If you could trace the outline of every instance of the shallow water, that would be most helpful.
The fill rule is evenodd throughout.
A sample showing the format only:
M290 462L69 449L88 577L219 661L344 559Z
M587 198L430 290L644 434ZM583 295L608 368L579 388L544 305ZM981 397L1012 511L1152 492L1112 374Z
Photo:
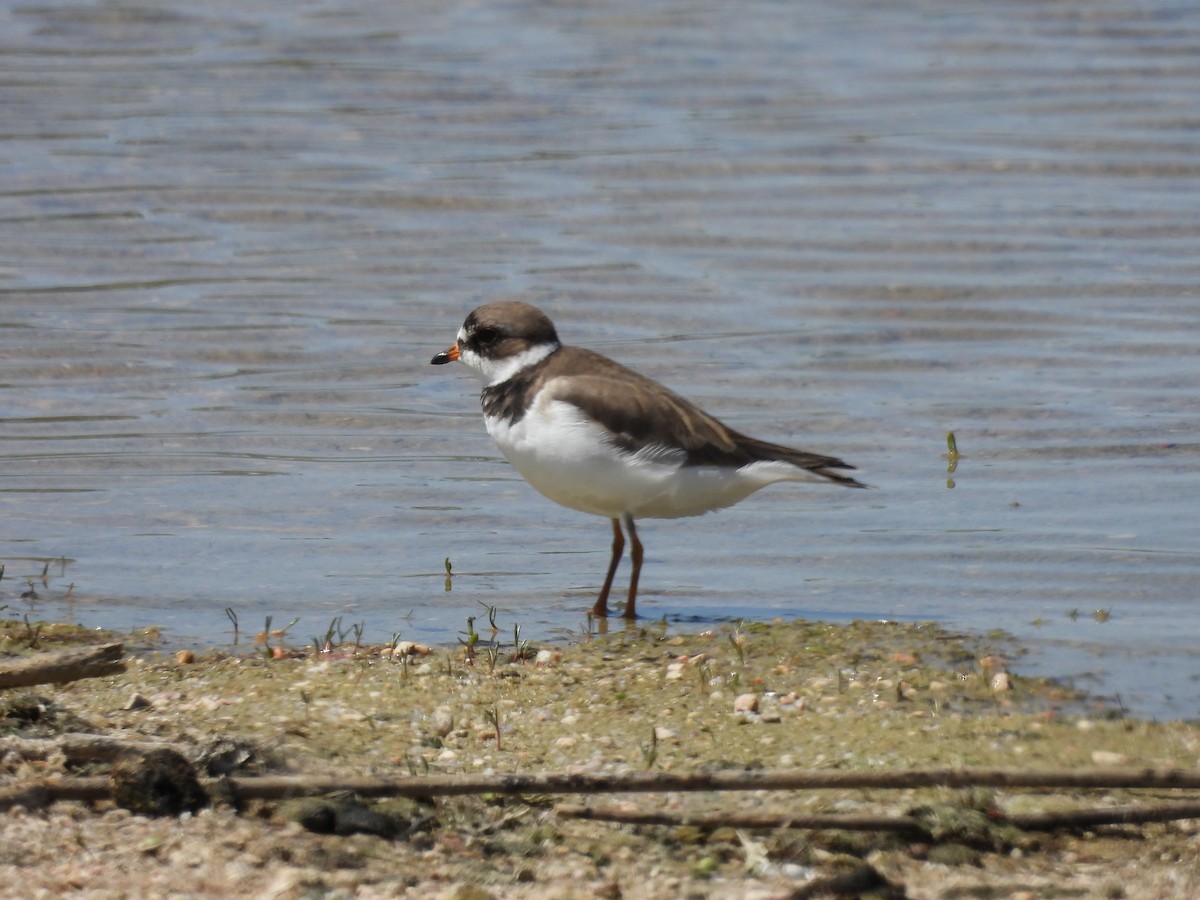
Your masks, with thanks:
M359 5L260 3L0 3L0 553L4 614L69 617L114 629L157 623L175 643L227 642L229 606L251 632L270 614L304 643L336 617L366 624L367 637L449 641L489 604L528 638L580 630L608 558L608 524L545 502L517 479L485 437L470 373L427 365L476 303L517 296L546 307L565 336L659 377L744 431L852 460L873 491L778 485L719 515L639 526L647 548L642 613L686 623L781 616L929 619L970 630L1009 629L1032 645L1017 671L1068 675L1144 715L1200 717L1200 573L1195 506L1200 451L1195 394L1200 369L1197 162L1200 21L1188 3L843 4L525 3ZM947 473L945 434L953 430L963 458Z

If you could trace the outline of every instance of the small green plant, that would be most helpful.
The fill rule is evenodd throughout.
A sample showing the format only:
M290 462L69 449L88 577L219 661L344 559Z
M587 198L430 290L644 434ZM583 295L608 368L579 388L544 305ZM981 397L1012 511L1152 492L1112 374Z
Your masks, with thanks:
M287 632L300 621L299 617L294 617L285 627L272 630L273 616L269 615L265 617L265 619L263 631L257 636L256 642L263 645L265 655L270 656L272 651L270 644L272 638L278 638L282 639L286 638Z
M657 729L652 726L649 742L644 742L639 745L643 756L646 768L653 768L657 759Z
M733 634L729 635L728 640L737 657L740 666L745 666L745 648L746 640L739 630L735 630Z
M458 638L460 644L462 644L464 649L464 659L468 665L473 664L475 653L475 648L480 639L479 634L475 631L474 626L475 617L469 615L466 620L467 624L466 638Z
M494 705L491 709L484 710L484 716L486 721L493 726L496 747L498 751L502 749L501 744L501 718L498 705Z
M342 617L338 616L332 619L323 637L314 637L313 642L319 652L330 652L344 643L347 632L342 626ZM288 627L295 623L298 619L293 621Z
M31 625L28 614L23 615L24 624L26 628L26 644L31 649L40 649L41 646L39 641L43 627L43 623L36 623Z
M532 655L531 646L529 640L522 640L520 636L521 630L520 624L514 624L513 635L513 648L512 662L522 662Z
M496 619L497 615L497 607L493 605L489 605L480 600L480 603L485 609L491 634L491 639L494 640L499 630Z
M948 461L948 466L947 470L948 474L953 474L961 457L961 455L958 449L955 435L953 431L947 432L947 452L946 457Z

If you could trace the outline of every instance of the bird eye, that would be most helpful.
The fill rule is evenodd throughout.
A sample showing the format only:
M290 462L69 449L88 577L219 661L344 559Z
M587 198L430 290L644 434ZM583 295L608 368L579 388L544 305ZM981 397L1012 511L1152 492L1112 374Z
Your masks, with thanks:
M489 346L496 343L501 337L499 330L492 327L485 326L476 330L473 337L476 343L481 346Z

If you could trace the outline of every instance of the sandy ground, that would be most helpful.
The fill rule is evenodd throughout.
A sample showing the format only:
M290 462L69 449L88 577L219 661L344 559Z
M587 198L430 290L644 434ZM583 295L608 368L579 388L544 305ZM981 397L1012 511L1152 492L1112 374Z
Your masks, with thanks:
M903 771L919 767L996 767L1051 770L1101 766L1195 769L1200 761L1200 731L1194 723L1131 721L1051 683L1021 678L1018 651L911 624L781 622L682 635L657 625L586 637L564 646L515 646L485 632L472 648L372 647L288 648L283 637L240 653L215 653L188 661L153 652L131 656L124 674L0 693L0 790L48 776L108 774L112 761L72 759L62 736L82 733L175 746L204 774L224 766L237 775L405 776L567 772L600 775L804 769ZM1193 799L1184 791L966 791L930 789L708 791L571 796L491 794L371 803L348 799L215 804L172 816L141 816L107 801L10 808L0 824L0 895L112 897L492 897L783 898L824 895L840 886L841 896L1170 898L1200 896L1200 821L1043 832L1002 827L1002 814ZM744 815L868 814L902 816L920 807L934 824L927 835L722 826L723 818ZM635 825L566 817L562 807L580 804L664 814L673 824ZM20 650L24 624L9 623L6 651ZM50 628L40 642L53 650L61 636Z

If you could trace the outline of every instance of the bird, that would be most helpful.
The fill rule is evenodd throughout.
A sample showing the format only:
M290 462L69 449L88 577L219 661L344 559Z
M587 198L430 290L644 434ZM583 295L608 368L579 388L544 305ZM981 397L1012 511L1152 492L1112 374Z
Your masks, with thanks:
M611 519L613 537L608 571L590 615L607 618L609 593L629 536L632 569L622 616L627 620L637 619L637 593L644 553L635 525L636 519L688 517L733 505L769 484L786 481L831 483L857 489L867 486L844 472L856 469L841 459L766 442L735 431L667 387L595 351L562 343L549 316L526 302L507 300L480 305L465 318L453 344L432 357L433 366L459 361L484 379L481 402L486 430L512 466L538 492L564 507Z

